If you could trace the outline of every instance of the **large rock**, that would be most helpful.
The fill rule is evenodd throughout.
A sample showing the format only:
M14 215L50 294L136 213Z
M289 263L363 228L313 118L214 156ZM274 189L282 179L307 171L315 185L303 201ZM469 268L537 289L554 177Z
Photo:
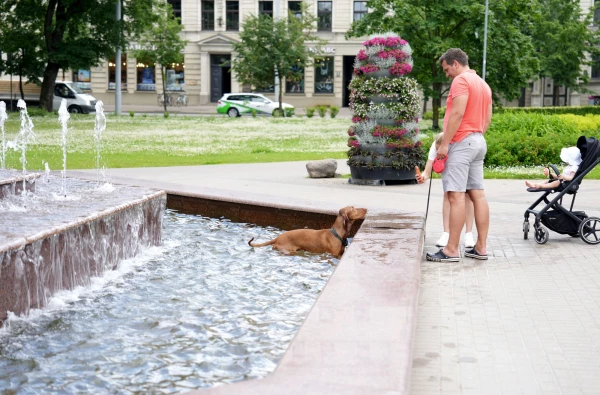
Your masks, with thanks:
M335 177L335 172L337 168L337 161L333 159L325 159L323 160L311 161L306 164L306 167L310 178L330 178Z

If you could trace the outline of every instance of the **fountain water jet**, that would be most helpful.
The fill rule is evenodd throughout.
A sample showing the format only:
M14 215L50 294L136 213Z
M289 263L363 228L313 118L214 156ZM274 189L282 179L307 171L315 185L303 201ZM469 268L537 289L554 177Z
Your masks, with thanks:
M0 128L2 136L1 144L1 148L0 167L2 169L6 168L6 149L5 130L4 126L5 122L8 117L6 111L6 105L4 101L0 101Z
M97 179L97 183L100 183L101 161L101 142L102 134L106 127L106 118L104 113L103 104L102 100L98 100L95 106L96 114L94 132L94 138L96 146L96 159Z
M23 169L22 171L23 175L23 194L27 195L26 182L25 178L27 174L26 168L27 162L26 156L27 146L28 142L32 141L36 138L33 132L33 124L27 112L26 104L24 100L20 99L17 104L17 107L20 108L20 112L21 126L19 134L15 143L15 150L19 147L21 148L21 161Z
M62 187L61 194L66 197L66 181L67 159L67 141L68 121L70 117L69 113L67 109L67 99L62 99L60 107L58 112L59 116L59 122L61 123L62 135L63 164L62 177Z

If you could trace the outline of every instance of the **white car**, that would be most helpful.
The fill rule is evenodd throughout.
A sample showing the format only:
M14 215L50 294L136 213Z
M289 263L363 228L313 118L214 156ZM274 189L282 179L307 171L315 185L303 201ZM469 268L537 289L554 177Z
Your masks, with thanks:
M226 114L231 117L238 117L245 113L251 113L253 109L259 114L263 114L274 115L275 110L279 108L279 103L272 101L261 94L249 93L227 93L217 103L217 112L221 114ZM283 109L290 108L294 108L294 106L286 103L282 103Z

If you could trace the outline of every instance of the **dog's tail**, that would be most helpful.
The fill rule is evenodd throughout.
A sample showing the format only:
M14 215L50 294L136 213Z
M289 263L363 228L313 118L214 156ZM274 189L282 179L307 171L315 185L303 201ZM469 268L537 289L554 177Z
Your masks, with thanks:
M274 244L276 239L273 239L264 243L259 244L253 243L252 242L254 239L254 237L248 241L248 245L252 247L261 247L270 245Z

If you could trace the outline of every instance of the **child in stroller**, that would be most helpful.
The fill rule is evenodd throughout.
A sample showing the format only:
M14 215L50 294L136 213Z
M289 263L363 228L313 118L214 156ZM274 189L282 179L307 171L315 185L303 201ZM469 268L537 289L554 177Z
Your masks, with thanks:
M551 176L550 182L543 184L531 184L527 190L531 192L543 192L542 196L535 201L525 212L523 225L524 239L528 239L529 225L529 218L532 214L536 217L533 225L535 241L539 244L545 244L549 238L549 232L544 226L555 232L581 238L585 242L589 244L600 244L600 218L590 217L583 211L573 211L576 194L583 179L600 161L600 142L592 137L580 136L577 141L577 146L566 149L567 156L563 156L561 151L561 158L569 164L562 176L554 165L548 165L557 174ZM573 195L569 209L562 206L563 197L567 194ZM580 164L576 166L577 156L572 148L578 149L580 156ZM539 210L534 209L542 202L546 203L544 207ZM573 168L569 169L570 165L577 167L572 175ZM557 193L550 201L549 195Z
M552 174L549 167L544 167L544 174L546 177L550 176L550 181L543 183L534 183L529 181L525 181L526 187L537 189L558 189L563 182L570 181L573 179L581 163L581 154L579 148L575 147L570 147L568 148L562 148L560 156L561 160L568 165L563 171L563 172L557 175Z

